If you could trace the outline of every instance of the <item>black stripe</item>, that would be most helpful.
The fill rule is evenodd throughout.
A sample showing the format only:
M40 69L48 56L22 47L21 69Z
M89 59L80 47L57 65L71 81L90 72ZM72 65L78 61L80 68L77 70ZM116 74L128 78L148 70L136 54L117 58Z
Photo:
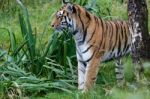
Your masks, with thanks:
M87 41L87 43L92 40L92 39L94 35L96 30L96 25L95 28L90 39Z
M89 19L88 22L91 20L90 14L86 11L85 10L86 14L86 15L88 18Z
M94 45L90 45L86 50L81 53L85 53Z
M105 29L103 28L102 37L102 38L99 49L103 49L104 49L105 45L105 40L107 39L103 39L106 37L104 37L106 32L106 28ZM105 28L107 24L106 23L106 21L103 25L105 24L105 26L104 26ZM104 44L102 43L104 42ZM100 47L102 46L102 48ZM103 47L102 45L103 44Z
M84 25L81 19L80 13L80 9L79 12L78 16L82 25L83 31L84 29Z
M116 39L114 46L113 45L113 50L112 50L113 52L115 48L118 40L117 41L118 35L118 27L116 23L115 22L116 32L116 36L115 41Z
M110 40L109 44L110 42L110 47L109 49L112 50L110 48L112 48L112 45L114 44L111 44L112 42L113 37L112 39L113 35L113 31L114 32L112 23L110 22L109 21L110 27L111 28L109 32L110 32Z
M123 28L124 27L123 24L121 24L121 37L123 38L124 31L123 30L124 28ZM122 22L123 23L123 22Z
M99 49L101 47L103 40L103 36L104 32L103 34L104 28L104 24L102 20L103 19L100 19L101 21L102 33L102 38Z
M85 68L87 65L87 63L85 61L79 60L79 62L81 62L84 66Z
M96 79L96 77L93 77L92 80L95 81Z
M115 71L116 75L118 74L122 74L122 72Z
M65 22L61 22L62 26L63 25L67 24L66 20Z
M83 37L82 41L78 42L81 44L83 44L85 41L87 33L87 29L88 29L90 23L90 19L89 16L87 16L89 19L87 23L87 25L86 29L84 29L84 25L82 21L80 15L79 18L82 24L83 30ZM87 12L85 13L88 15L89 15Z
M119 36L118 43L119 43L118 48L118 53L117 51L118 57L120 52L121 52L121 39L119 33L118 36L119 34L118 38Z
M73 8L73 13L76 13L77 12L74 4L73 3L73 7L72 10Z
M73 35L76 35L78 32L78 30L75 30L73 33Z
M72 19L68 17L70 23L71 20Z
M126 48L125 52L127 52L127 49L128 51L131 45L129 43Z
M109 27L110 25L109 33L109 37L112 38L113 30L113 26L111 22L110 21L106 24L108 24Z
M107 32L108 28L109 28L107 23L105 21L105 28L106 26L105 31L103 34L104 34L104 37L102 38L106 38L107 37ZM105 49L105 45L107 44L105 44L107 40L108 39L105 39L104 42L102 49Z
M106 38L107 36L107 30L109 30L109 27L107 22L105 22L105 30L103 34L104 37L103 38ZM107 44L105 44L107 39L104 39L103 42L102 50L103 49L105 49L105 45ZM101 45L100 44L100 46L101 46Z
M126 26L125 21L122 26L122 35L123 45L122 52L124 55L124 51L125 43L124 45L125 41L125 33L126 35L125 28L126 30L125 26L125 24Z
M81 19L80 14L79 14L78 14L80 21L82 25L83 31L84 32L84 25L82 20ZM78 44L81 45L83 44L83 40L81 41L79 41ZM79 12L80 13L80 9ZM84 35L86 34L82 34ZM84 37L83 36L83 38L84 38Z
M124 37L125 41L124 45L123 52L125 52L127 45L128 38L127 35L126 27L124 25ZM126 23L126 25L127 25L127 24ZM129 30L128 29L128 31L129 31Z
M83 82L79 84L81 85L80 86L84 84L84 82Z
M79 46L84 44L80 41L76 43L78 43L78 47Z
M104 23L106 24L105 27L106 25L104 36L105 38L107 35L108 30L109 28L107 22Z
M69 16L69 13L67 13L67 16Z
M82 39L81 43L84 43L87 35L87 30L89 26L90 22L90 18L91 20L89 13L86 11L85 10L86 16L87 16L89 20L87 21L87 25L85 31L83 28L83 32L84 36L83 34L83 41Z
M91 57L84 62L89 62L93 57L95 53L95 51L94 51Z
M79 69L83 74L85 74L85 70Z
M87 33L87 29L88 29L90 22L90 18L87 23L86 29L82 32L84 33L82 43L84 43L86 38Z
M84 33L82 41L80 42L84 43L86 38L87 32L88 25L85 30L84 32L83 30L83 35Z
M121 66L115 66L115 68L119 69L123 69L123 67ZM118 63L117 65L119 65Z
M117 80L123 80L124 78L125 77L118 78L116 77Z
M97 24L96 25L91 37L87 42L87 43L91 41L94 35L96 30ZM95 20L96 22L97 20L96 24L97 22L99 27L99 22L97 18L94 16Z

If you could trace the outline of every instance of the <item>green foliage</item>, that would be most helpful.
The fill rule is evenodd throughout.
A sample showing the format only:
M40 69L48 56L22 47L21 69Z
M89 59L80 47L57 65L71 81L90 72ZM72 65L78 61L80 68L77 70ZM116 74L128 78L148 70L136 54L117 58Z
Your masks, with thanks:
M14 13L15 13L20 9L17 8L15 0L0 0L0 10L4 11L2 12L7 14L10 13L8 14L14 15Z
M3 97L5 93L7 97L20 97L23 95L31 94L32 93L36 94L41 92L42 90L45 94L48 89L58 89L69 92L69 88L73 89L74 87L72 84L76 83L75 78L76 80L75 70L74 72L75 66L72 65L76 63L75 61L74 63L75 58L75 54L74 41L71 35L72 34L67 32L67 31L62 34L57 34L59 33L54 32L51 36L48 43L43 45L42 41L45 33L45 31L47 31L48 24L47 23L44 29L42 34L41 32L41 38L37 39L36 34L37 33L33 33L32 27L30 21L28 11L26 7L21 3L23 2L18 2L20 6L19 21L22 35L23 41L18 45L16 41L16 37L14 33L4 28L3 30L5 30L9 33L10 39L10 50L8 54L6 51L1 50L0 53L1 58L0 58L2 62L0 68L0 73L2 76L0 80L2 84L2 86L0 86L3 90ZM74 49L72 50L70 52L70 49ZM44 57L48 57L47 59ZM16 86L14 86L14 82Z

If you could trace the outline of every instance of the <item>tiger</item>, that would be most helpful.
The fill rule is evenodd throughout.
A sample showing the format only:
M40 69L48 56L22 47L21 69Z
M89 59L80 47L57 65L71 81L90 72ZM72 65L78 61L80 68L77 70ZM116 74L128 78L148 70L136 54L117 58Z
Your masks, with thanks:
M59 31L63 31L64 29L68 29L69 31L73 36L75 41L76 49L77 62L78 66L77 68L78 70L78 89L82 91L82 92L86 92L92 88L95 85L96 77L98 73L100 67L100 63L111 60L112 59L116 59L116 65L115 69L117 82L124 82L124 76L122 63L120 59L120 57L125 55L129 53L130 52L131 40L131 34L129 31L129 26L127 21L115 20L104 20L101 18L91 13L81 6L80 5L69 2L65 2L65 0L62 0L62 6L55 14L53 20L52 18L51 26L54 30Z

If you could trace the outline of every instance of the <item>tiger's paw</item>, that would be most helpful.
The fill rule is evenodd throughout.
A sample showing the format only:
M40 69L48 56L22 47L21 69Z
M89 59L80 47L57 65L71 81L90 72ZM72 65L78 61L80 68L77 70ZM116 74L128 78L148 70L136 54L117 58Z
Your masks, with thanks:
M78 85L78 90L83 90L85 86L84 83L84 82Z
M81 93L85 94L85 92L86 94L88 90L87 89L85 86L80 86L79 85L78 90L82 92Z
M117 82L117 86L121 88L125 86L126 84L125 80L124 79L122 80Z
M81 92L82 94L86 94L88 91L87 87L86 89L85 87Z

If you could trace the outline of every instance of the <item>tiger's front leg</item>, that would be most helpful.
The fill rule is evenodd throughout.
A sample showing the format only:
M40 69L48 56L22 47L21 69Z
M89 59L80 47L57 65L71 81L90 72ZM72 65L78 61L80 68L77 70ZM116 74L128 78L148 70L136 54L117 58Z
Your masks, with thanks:
M84 89L85 77L85 72L86 64L85 63L78 60L78 88L79 90L83 90Z
M87 63L87 65L85 75L85 83L84 87L83 92L85 92L92 88L93 87L96 80L96 77L98 73L99 69L100 57L96 57L96 55L92 56L94 57L88 62L90 63Z

